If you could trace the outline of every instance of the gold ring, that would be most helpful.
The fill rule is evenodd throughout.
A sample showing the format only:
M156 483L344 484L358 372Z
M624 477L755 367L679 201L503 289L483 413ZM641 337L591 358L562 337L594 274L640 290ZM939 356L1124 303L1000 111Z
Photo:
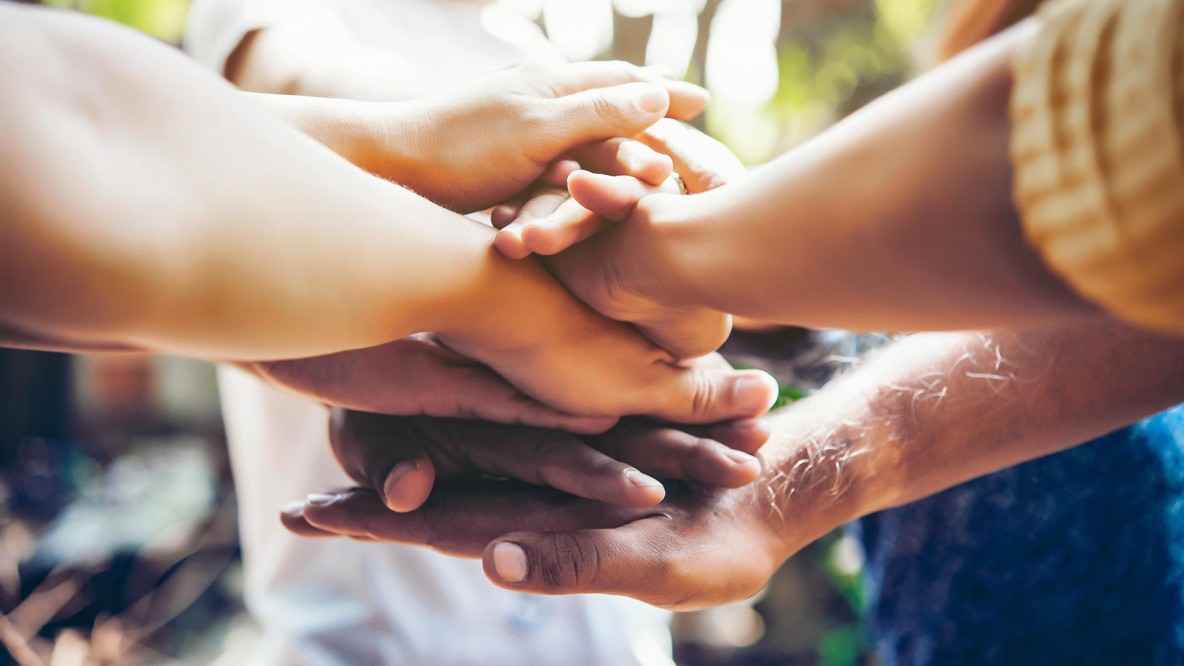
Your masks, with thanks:
M678 186L680 195L685 195L690 194L683 180L678 172L673 172L672 177Z

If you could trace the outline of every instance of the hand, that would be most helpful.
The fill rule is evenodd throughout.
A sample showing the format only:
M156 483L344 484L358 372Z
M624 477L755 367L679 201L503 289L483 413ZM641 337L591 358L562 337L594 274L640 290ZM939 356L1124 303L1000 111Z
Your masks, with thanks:
M330 437L333 449L344 470L363 487L374 489L389 509L405 513L419 508L428 497L437 478L443 482L490 475L550 486L576 495L623 506L650 507L663 500L663 484L645 473L692 480L725 487L739 487L754 481L760 472L759 462L751 454L767 440L769 432L760 420L684 431L629 420L603 435L582 438L560 431L480 422L422 417L392 417L336 409L331 422Z
M672 486L661 504L652 508L630 508L572 497L552 490L502 482L441 484L420 510L409 513L393 513L372 490L355 489L328 496L316 496L302 505L292 505L280 516L287 529L304 536L344 536L359 540L421 545L455 557L483 558L488 578L499 586L518 591L545 594L607 593L623 595L672 610L692 610L746 599L759 592L779 566L807 541L789 543L783 538L797 521L812 518L789 515L784 520L769 506L764 484L731 490L688 485Z
M483 361L524 392L563 412L593 417L643 415L673 422L699 424L760 417L775 403L778 388L775 380L765 372L754 370L734 371L718 354L683 361L656 346L622 323L607 320L577 303L556 284L566 302L559 309L541 301L497 312L505 323L487 323L481 330L489 332L465 337L440 335L440 340L463 355ZM517 341L511 344L504 342L510 336ZM497 345L488 339L497 334Z
M810 398L765 420L774 437L761 450L762 472L755 484L737 488L711 488L691 483L669 483L663 503L651 508L616 506L515 483L499 482L440 483L420 509L407 513L392 513L372 490L354 489L287 508L281 518L290 531L307 536L344 536L356 539L423 545L456 557L483 557L486 574L497 585L514 590L541 594L616 593L674 610L690 610L742 600L758 592L784 560L815 539L873 507L880 508L883 481L874 481L878 469L872 453L840 464L845 449L829 447L834 440L856 440L866 434L866 424L845 425L843 421L864 408L846 392L829 402Z
M531 65L513 68L488 78L483 84L451 96L385 106L389 115L385 127L396 128L371 154L358 160L365 168L396 181L438 203L462 212L481 210L504 201L528 188L551 163L578 146L616 137L632 137L665 116L687 120L702 113L709 95L697 86L664 77L653 69L641 68L622 62L591 62L556 67ZM642 147L633 147L634 176L665 170L669 173L669 160Z
M527 425L587 434L604 432L616 424L616 418L571 415L551 408L527 396L488 367L443 347L431 335L421 334L375 347L310 358L247 364L247 368L273 384L332 406L382 414L475 419L497 423Z
M640 201L652 194L679 192L672 180L657 186L626 174L624 168L601 160L590 168L599 173L576 171L569 176L570 200L559 189L543 188L524 206L495 209L494 224L501 229L494 245L510 258L523 258L532 252L554 256L544 261L550 270L579 297L612 319L633 323L658 345L680 356L694 356L714 351L727 339L731 324L728 314L697 306L677 306L630 286L643 280L629 276L642 272L645 282L663 283L662 268L651 260L659 254L635 246L635 237L650 228ZM663 120L643 133L638 139L658 152L672 157L689 194L717 188L745 174L744 166L720 143L673 120ZM598 238L569 249L617 222L626 222L606 238ZM622 272L622 266L634 267L636 271ZM694 205L691 199L681 204Z

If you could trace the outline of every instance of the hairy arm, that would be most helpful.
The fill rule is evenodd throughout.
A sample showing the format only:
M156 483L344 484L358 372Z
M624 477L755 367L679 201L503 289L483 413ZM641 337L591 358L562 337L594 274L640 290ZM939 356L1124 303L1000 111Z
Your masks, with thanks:
M867 364L775 417L774 432L780 423L788 430L765 450L768 462L767 491L781 511L801 510L793 494L817 492L818 507L829 506L839 514L826 524L833 526L862 515L910 502L980 476L1077 445L1184 401L1184 343L1113 323L1013 333L919 334L902 339L868 360Z
M672 485L660 507L623 513L606 511L603 504L564 500L535 489L510 487L482 490L471 484L435 490L422 511L392 514L372 490L353 490L286 512L284 522L297 533L317 536L331 534L426 545L457 556L483 556L486 574L501 587L543 594L598 593L622 594L673 609L689 610L740 600L758 592L786 558L839 525L866 514L912 501L981 475L1077 445L1184 400L1184 344L1115 325L1001 334L924 334L893 343L852 373L765 420L773 435L761 451L763 472L756 484L733 489ZM1104 483L1104 469L1094 478L1082 478L1081 483Z

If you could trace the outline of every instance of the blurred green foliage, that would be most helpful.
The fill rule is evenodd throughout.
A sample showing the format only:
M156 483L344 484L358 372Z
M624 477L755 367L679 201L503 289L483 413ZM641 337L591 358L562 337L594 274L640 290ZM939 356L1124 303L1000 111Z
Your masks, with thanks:
M726 143L748 164L763 163L816 134L822 128L900 84L913 72L916 59L914 50L930 30L943 0L867 0L863 1L799 3L794 16L784 24L777 43L779 74L778 92L768 104L754 112L738 111L715 105L709 111L707 129Z
M173 44L179 44L183 35L190 0L43 0L46 5L75 9L98 16L108 18L137 29Z

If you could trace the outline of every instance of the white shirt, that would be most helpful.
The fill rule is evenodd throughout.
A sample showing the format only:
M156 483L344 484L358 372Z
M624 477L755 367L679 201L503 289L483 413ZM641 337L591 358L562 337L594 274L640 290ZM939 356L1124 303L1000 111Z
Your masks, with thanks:
M352 485L333 458L327 438L327 410L320 405L272 387L241 371L223 367L218 374L238 498L247 606L264 628L261 663L288 666L354 664L613 666L670 664L669 613L625 598L594 595L559 597L534 596L499 589L486 580L479 561L448 558L427 550L393 544L369 544L340 539L309 539L292 536L278 522L281 506L325 489ZM409 96L451 86L523 59L522 49L493 37L490 28L528 35L534 27L522 20L516 27L507 16L492 16L478 3L437 0L195 0L185 46L200 62L218 72L246 32L271 25L297 13L316 12L326 20L341 21L363 43L384 49L406 60L416 76L408 77ZM535 30L535 54L544 38Z

